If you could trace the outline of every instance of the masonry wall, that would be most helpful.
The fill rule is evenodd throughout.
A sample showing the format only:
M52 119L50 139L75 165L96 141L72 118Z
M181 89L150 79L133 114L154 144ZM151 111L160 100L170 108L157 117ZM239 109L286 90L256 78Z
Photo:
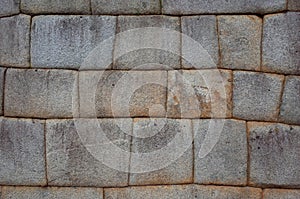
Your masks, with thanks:
M179 0L64 0L0 0L0 199L83 198L107 199L152 198L237 198L266 199L300 199L300 0L191 0L187 1Z

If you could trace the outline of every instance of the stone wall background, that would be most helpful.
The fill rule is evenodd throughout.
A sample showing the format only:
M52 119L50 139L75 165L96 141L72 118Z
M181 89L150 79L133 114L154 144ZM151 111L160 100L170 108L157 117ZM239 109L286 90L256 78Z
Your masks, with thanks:
M191 0L187 1L179 0L64 0L0 0L0 124L0 199L35 198L107 198L237 198L300 199L300 15L300 1L296 0ZM177 160L165 168L151 172L141 173L122 172L108 167L92 156L82 143L73 118L84 118L87 123L96 121L104 128L109 139L124 150L139 153L147 153L165 146L177 134L186 134L193 137L193 143ZM194 66L179 56L157 50L143 50L129 53L115 60L116 53L122 50L124 42L117 37L106 45L107 59L111 64L108 68L95 64L81 70L81 63L99 43L123 31L145 27L159 27L179 31L199 42L210 55L215 64ZM143 86L135 91L127 108L124 104L117 104L115 111L111 105L114 90L122 76L130 80L122 87L127 90L144 79L160 83ZM217 125L225 118L224 126L220 138L210 153L202 159L198 154L210 122ZM149 110L155 122L166 121L165 128L157 135L143 139L133 136L144 132L144 126L150 123ZM204 76L211 82L219 81L213 75L218 72L222 75L226 98L220 95L220 90L212 90L213 95L207 100ZM181 55L192 51L184 39L178 37L172 48ZM202 112L196 111L192 92L187 89L182 77L186 78L192 84ZM114 165L128 171L142 164L131 158L125 159L126 164ZM115 124L120 120L132 134L126 134ZM97 86L96 96L89 89ZM218 110L211 114L213 104ZM221 102L226 104L225 109L221 109ZM170 44L161 42L162 47ZM142 64L142 68L134 68ZM150 109L159 104L158 108Z

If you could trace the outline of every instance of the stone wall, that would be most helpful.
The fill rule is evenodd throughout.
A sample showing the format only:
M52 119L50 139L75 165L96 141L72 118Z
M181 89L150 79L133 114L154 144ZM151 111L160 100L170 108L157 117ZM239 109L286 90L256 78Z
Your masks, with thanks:
M53 198L68 199L91 198L95 199L178 198L182 199L201 198L300 199L300 0L294 0L126 0L0 0L0 172L0 199Z

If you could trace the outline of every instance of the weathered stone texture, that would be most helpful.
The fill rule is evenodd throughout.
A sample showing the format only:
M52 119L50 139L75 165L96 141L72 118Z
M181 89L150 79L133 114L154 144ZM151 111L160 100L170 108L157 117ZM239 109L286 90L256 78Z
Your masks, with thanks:
M233 91L233 117L249 120L277 121L277 119L280 103L280 98L283 81L284 76L270 74L238 71L234 72Z
M122 34L117 34L114 55L114 67L118 69L167 69L180 68L180 21L179 17L159 16L120 16L118 19L118 23L117 32Z
M1 43L0 54L0 63L2 66L21 67L29 67L29 48L30 20L30 16L24 15L19 15L0 19L0 39Z
M90 12L90 1L88 0L62 0L64 1L58 0L50 0L52 1L46 0L21 0L21 10L23 13L38 14L58 13L63 14L89 14Z
M4 85L4 78L5 70L7 69L3 68L0 67L0 115L3 115L3 107L4 109L3 105L3 101Z
M264 198L267 199L299 199L300 197L300 190L295 190L279 189L265 189L264 192Z
M6 73L5 91L4 114L6 116L31 117L36 118L57 118L73 117L73 111L77 104L77 72L73 71L60 70L24 69L8 69Z
M300 76L287 76L286 78L285 85L283 93L282 102L280 109L280 113L279 117L280 121L282 121L286 123L296 124L300 124Z
M98 53L91 50L100 45L105 56L98 58L108 60L108 62L112 63L112 54L113 38L115 33L116 17L110 16L38 16L33 18L31 52L32 66L40 68L68 68L77 69L81 67L84 62L84 59L93 53ZM107 69L106 65L99 64L100 62L88 63L91 65L83 69ZM107 41L103 45L103 41Z
M295 11L300 11L300 1L298 0L288 0L288 10Z
M18 14L19 12L19 0L1 0L0 3L0 17L5 16L13 15L14 14Z
M159 14L160 12L160 0L129 0L125 1L121 0L112 0L108 1L104 0L92 0L91 2L92 10L93 14Z
M300 145L299 141L300 137L300 126L290 126L282 124L249 122L248 127L250 134L250 184L258 186L270 186L293 187L300 188L300 167L299 163L300 151Z
M168 71L168 109L167 116L173 118L221 118L230 117L232 108L231 103L232 77L232 73L227 70L184 70L180 71Z
M246 124L244 121L232 120L193 120L195 153L194 151L195 168L195 183L208 184L246 185L247 177L247 143ZM210 152L207 155L203 154L208 144L212 147Z
M252 1L246 0L216 0L212 1L208 0L191 0L187 1L181 0L163 0L162 12L166 14L173 14L177 15L182 14L195 14L228 13L257 13L262 14L283 11L286 7L286 0L276 0L278 1L270 0L250 0Z
M130 136L124 133L124 129L128 129L128 131L132 131L132 123L131 119L119 119L121 120L107 119L100 120L92 119L82 119L78 120L47 120L46 139L47 143L47 166L49 185L56 186L92 186L101 187L126 186L128 183L128 173L122 171L128 171L129 167L129 156L122 156L122 154L116 155L119 157L110 165L104 164L105 158L110 158L117 152L104 148L110 143L121 149L129 152L130 148ZM117 125L121 122L122 126ZM109 141L105 141L104 137ZM119 170L113 169L117 167Z
M1 128L0 133L0 180L0 184L9 185L45 185L46 183L45 167L44 140L44 123L43 121L27 119L13 119L1 118L0 121Z
M219 62L219 51L218 42L217 23L216 16L189 16L181 18L182 30L183 35L182 36L182 68L194 68L198 69L207 68L216 68Z
M284 14L268 15L264 18L263 44L262 69L263 71L267 71L279 73L290 74L300 74L300 46L299 42L300 34L299 27L300 29L300 13L294 12L289 12Z
M225 68L235 69L256 70L260 70L261 50L261 41L262 21L259 17L255 16L246 15L228 16L223 15L218 17L219 36L220 42L221 62L221 66Z
M161 184L174 184L191 183L193 179L193 162L192 139L192 131L191 122L187 120L159 119L135 119L134 122L133 132L132 151L130 166L131 170L130 177L130 185Z

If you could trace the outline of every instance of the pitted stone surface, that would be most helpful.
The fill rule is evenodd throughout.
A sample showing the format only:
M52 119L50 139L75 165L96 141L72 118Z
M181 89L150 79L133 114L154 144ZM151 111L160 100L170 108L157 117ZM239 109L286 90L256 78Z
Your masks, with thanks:
M114 67L118 69L169 69L180 68L180 21L179 17L159 16L120 16L118 19L118 23L117 32L122 34L117 35L114 53ZM132 35L131 37L127 36L123 37L124 34ZM126 50L132 50L125 54ZM153 46L156 48L148 48ZM136 48L138 50L131 51Z
M7 69L3 68L0 67L0 115L3 115L3 101L4 85L4 78L5 70Z
M56 13L67 14L90 14L90 1L88 0L67 0L69 1L63 0L64 1L58 0L54 0L48 1L50 0L21 0L21 11L25 13L36 14Z
M265 189L264 192L264 198L267 199L299 199L300 197L300 190L294 190L278 189Z
M84 59L91 53L93 49L102 44L101 42L106 41L105 45L100 47L105 49L105 57L101 57L101 59L107 59L111 64L112 60L112 54L113 38L115 33L116 17L110 16L53 16L38 16L33 18L31 51L32 66L36 68L66 68L77 69L81 67L84 62ZM93 62L89 67L83 69L106 69L107 65L102 65L96 62L93 66Z
M125 1L121 0L112 0L108 1L104 0L92 0L91 2L92 10L93 14L159 14L160 12L160 0L129 0Z
M273 185L284 187L300 187L300 167L299 163L300 151L300 145L299 141L300 137L300 126L292 126L280 124L249 122L248 127L250 135L250 184L260 186L275 186Z
M300 13L294 12L289 12L284 14L268 15L264 18L263 44L262 59L262 70L265 71L288 74L300 74L300 45L299 43L300 33L299 29L300 25Z
M29 55L29 49L30 43L29 45L30 25L30 16L25 15L21 14L16 16L1 18L0 21L0 39L1 43L0 54L0 65L4 66L17 67L30 67L29 60L30 56Z
M19 12L19 0L1 0L0 3L0 17L5 16L13 15L14 14L18 14Z
M8 69L6 73L4 113L5 116L11 116L41 118L57 118L73 117L73 110L77 104L77 72L73 71L61 70L25 69Z
M193 120L195 153L194 151L195 167L195 182L201 184L246 185L247 179L247 143L246 124L244 121L232 120ZM212 143L212 140L208 140L209 137L213 138L216 144L208 154L204 157L202 157L202 153L208 143ZM222 132L218 132L219 129Z
M221 62L221 66L225 68L235 69L254 70L260 70L261 50L261 41L262 21L259 17L255 16L246 15L228 16L223 15L218 17L219 36L220 42Z
M23 119L13 119L1 118L0 121L1 128L0 133L0 180L0 184L9 185L46 185L45 165L44 142L44 122L39 120Z
M234 74L233 87L233 116L237 118L248 120L276 121L278 114L280 102L280 98L283 81L283 76L271 74L251 72L238 71L233 73Z
M300 11L300 1L296 0L288 0L288 10L295 11Z

